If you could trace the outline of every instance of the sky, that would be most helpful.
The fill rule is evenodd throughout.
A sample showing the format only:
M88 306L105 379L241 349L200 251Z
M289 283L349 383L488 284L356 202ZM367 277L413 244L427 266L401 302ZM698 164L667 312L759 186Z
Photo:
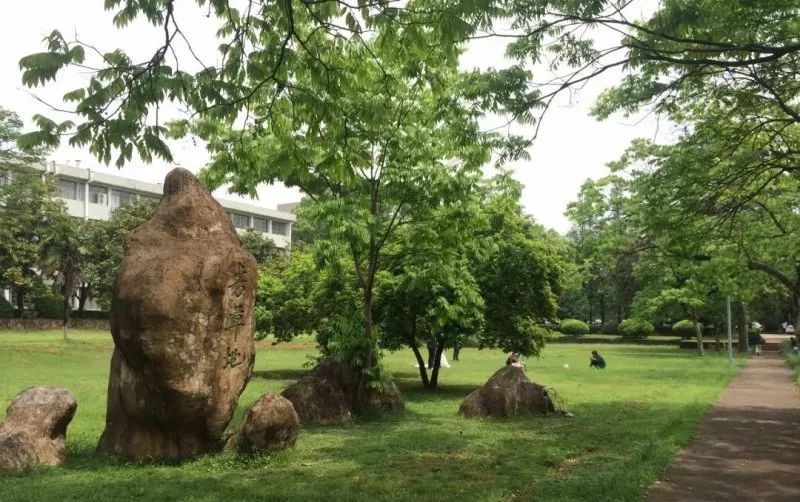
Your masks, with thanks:
M661 138L667 128L652 116L630 117L615 116L600 122L588 115L591 105L602 90L618 82L624 73L616 70L591 81L579 91L562 95L545 116L536 140L530 149L531 159L513 164L514 176L524 184L523 199L524 210L546 227L565 233L570 225L564 214L567 204L575 199L582 183L588 178L600 178L607 173L607 162L618 159L632 139L639 137ZM91 43L103 51L122 48L134 56L149 57L162 42L163 32L142 22L118 31L111 22L112 14L103 10L103 0L27 0L23 2L7 2L0 23L0 94L0 106L16 111L29 125L31 116L38 113L55 118L60 117L39 100L58 105L64 93L82 86L89 76L75 72L61 75L56 83L43 88L29 89L23 87L18 62L23 56L44 50L42 39L56 28L69 40L75 38ZM82 167L105 172L114 172L135 179L158 183L172 167L179 165L195 172L207 162L208 156L204 148L189 141L171 144L174 157L174 164L157 161L149 165L138 162L119 170L102 165L85 149L75 149L65 144L53 151L49 159L61 163L79 161ZM177 19L202 59L213 62L216 44L210 24L192 1L176 2ZM464 68L510 65L504 58L504 45L496 40L484 40L471 44L461 61ZM301 195L297 189L277 185L259 187L259 200L249 202L272 208L281 203L300 200ZM651 11L656 0L643 0L631 14L636 17ZM614 43L614 35L599 33L595 35L601 43ZM216 195L235 200L244 200L221 189ZM535 79L546 80L545 70L535 68ZM516 128L515 132L532 133L529 128ZM485 127L494 126L488 119Z

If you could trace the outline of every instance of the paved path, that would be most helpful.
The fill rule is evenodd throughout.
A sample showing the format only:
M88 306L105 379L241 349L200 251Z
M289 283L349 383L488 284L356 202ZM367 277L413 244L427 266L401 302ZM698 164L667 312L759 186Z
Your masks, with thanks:
M658 481L651 486L647 495L648 501L800 501L800 395L793 382L793 374L777 352L765 352L759 357L751 357L745 369L732 382L709 412L702 419L695 437L689 445L676 456Z

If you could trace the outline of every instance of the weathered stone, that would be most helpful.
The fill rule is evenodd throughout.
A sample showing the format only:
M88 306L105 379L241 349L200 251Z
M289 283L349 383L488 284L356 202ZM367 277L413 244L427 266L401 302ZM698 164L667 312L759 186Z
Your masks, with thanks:
M226 445L226 449L237 451L242 454L257 453L267 451L279 451L294 447L300 430L300 423L299 418L291 402L282 396L273 394L265 394L248 409L239 425L235 428Z
M391 411L399 411L405 409L403 398L399 388L394 380L392 379L385 382L381 391L371 389L368 396L368 405L379 408Z
M66 457L65 443L66 430L74 415L78 405L74 396L69 390L52 387L33 387L24 390L15 396L7 409L7 415L0 427L0 471L12 471L28 469L41 465L61 465Z
M132 232L126 244L125 255L117 276L112 299L111 328L115 346L109 380L106 425L98 448L135 459L181 458L203 453L218 448L220 437L232 417L238 397L251 376L255 352L253 338L253 310L256 281L255 259L241 248L237 234L226 212L186 169L175 169L165 178L164 195L153 217Z
M358 370L338 361L328 359L323 361L307 375L281 393L292 402L303 425L321 425L340 424L349 420L357 405L359 378ZM399 389L393 380L388 380L382 389L370 389L366 399L367 405L395 411L404 409L403 399Z
M301 423L305 425L335 425L345 423L351 419L351 410L340 387L330 381L313 376L306 375L282 392L283 396L292 403Z
M474 418L493 417L497 418L511 416L522 413L541 413L554 412L555 408L544 387L530 381L522 368L509 365L499 370L481 387L470 394L461 404L458 415L467 418Z

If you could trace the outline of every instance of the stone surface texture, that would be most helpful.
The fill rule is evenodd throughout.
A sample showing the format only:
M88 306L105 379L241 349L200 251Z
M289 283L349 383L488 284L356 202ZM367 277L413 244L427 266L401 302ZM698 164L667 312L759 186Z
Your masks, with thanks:
M286 389L282 395L292 402L303 425L329 425L347 422L356 408L359 380L358 370L343 363L328 359L324 360L307 375ZM399 389L393 380L388 380L382 390L370 389L366 399L367 405L394 411L404 409L404 403Z
M268 451L279 451L294 447L297 440L300 428L299 418L291 402L282 396L273 394L266 394L254 403L247 411L242 420L234 430L226 445L226 449L238 451L243 454L251 454Z
M66 455L65 442L66 430L77 409L77 403L74 396L69 390L52 387L33 387L24 390L15 396L7 409L6 418L0 426L0 471L16 471L34 468L41 465L59 465L64 462Z
M125 255L117 276L112 299L111 328L115 346L109 380L106 425L98 446L101 450L139 460L183 458L217 449L223 432L232 417L238 398L251 376L255 356L253 311L256 282L256 265L253 257L241 248L239 239L228 215L188 170L178 168L168 173L164 185L164 195L152 218L133 231L126 244Z
M507 365L499 370L481 387L470 394L462 403L457 415L467 418L481 418L488 417L499 418L511 416L523 413L547 413L556 411L553 402L547 395L544 387L530 381L522 368Z

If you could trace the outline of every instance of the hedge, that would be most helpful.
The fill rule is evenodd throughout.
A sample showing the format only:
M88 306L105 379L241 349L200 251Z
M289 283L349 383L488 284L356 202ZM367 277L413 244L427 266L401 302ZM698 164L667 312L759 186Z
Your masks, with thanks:
M34 296L31 300L37 317L47 319L59 319L63 318L64 313L63 298L56 296Z
M583 335L589 332L589 326L582 321L575 319L564 319L559 325L558 331L564 334L569 335Z
M652 324L646 321L635 319L626 319L621 322L618 327L620 333L623 337L630 338L644 338L654 332L654 328Z
M692 336L696 334L696 330L693 321L686 319L677 322L673 325L672 329L674 333L683 336Z
M16 310L13 305L8 302L5 298L0 297L0 318L12 318L16 317Z

